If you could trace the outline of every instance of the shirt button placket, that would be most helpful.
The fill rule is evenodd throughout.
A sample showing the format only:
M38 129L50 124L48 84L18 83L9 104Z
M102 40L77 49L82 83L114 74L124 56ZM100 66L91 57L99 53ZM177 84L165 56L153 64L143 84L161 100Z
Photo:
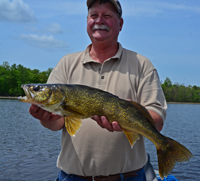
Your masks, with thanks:
M97 70L99 70L99 82L98 87L103 90L105 89L106 83L106 79L104 70L103 66Z

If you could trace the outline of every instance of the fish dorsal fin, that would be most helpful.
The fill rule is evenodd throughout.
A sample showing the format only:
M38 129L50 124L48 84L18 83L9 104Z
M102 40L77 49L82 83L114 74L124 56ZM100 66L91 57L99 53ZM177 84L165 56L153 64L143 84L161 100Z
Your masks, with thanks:
M133 147L135 142L140 139L139 134L131 131L128 131L124 129L122 129L128 140L131 146L132 149Z
M136 102L130 102L135 105L134 106L140 110L151 123L156 127L155 123L153 119L148 111L145 107L140 104Z
M103 90L88 86L84 85L76 84L69 84L67 86L71 85L69 86L79 87L80 89L84 89L83 88L88 91L91 91L92 94L92 92L96 92L103 93L109 95L113 97L119 98L119 97L109 92Z
M65 126L68 132L71 136L75 136L77 132L80 128L80 127L82 124L82 123L81 119L80 119L76 117L68 116L70 117L65 117Z

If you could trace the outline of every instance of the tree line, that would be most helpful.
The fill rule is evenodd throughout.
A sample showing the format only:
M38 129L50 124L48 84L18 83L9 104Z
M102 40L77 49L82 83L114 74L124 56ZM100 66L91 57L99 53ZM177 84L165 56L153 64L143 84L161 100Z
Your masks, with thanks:
M42 71L42 72L37 69L32 70L23 66L20 64L18 65L14 64L10 66L8 62L3 62L3 63L0 67L0 96L17 96L24 95L24 91L21 87L22 84L35 83L46 83L47 80L52 70L52 68L50 68L46 71ZM197 85L191 86L192 85L186 86L185 85L176 83L172 84L172 81L167 77L164 82L164 83L161 84L167 102L187 102L200 103L200 87L196 86Z
M21 87L22 84L35 83L46 83L47 79L50 74L52 70L52 68L50 68L46 71L42 71L42 72L37 69L32 70L23 66L20 63L19 65L13 64L11 67L8 62L3 62L2 66L1 64L0 67L0 96L17 96L24 95L24 91L23 90Z
M163 84L162 83L162 88L167 102L185 102L200 103L200 87L196 86L197 85L191 86L192 85L186 86L185 86L182 84L180 84L176 83L172 84L171 80L167 77Z

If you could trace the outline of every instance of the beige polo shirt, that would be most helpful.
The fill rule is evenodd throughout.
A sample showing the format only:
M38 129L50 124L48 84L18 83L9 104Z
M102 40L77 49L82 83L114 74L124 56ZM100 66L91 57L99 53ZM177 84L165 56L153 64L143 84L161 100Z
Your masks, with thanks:
M95 61L90 57L89 52L91 45L89 45L85 51L64 56L53 70L48 80L48 83L80 84L98 88L116 95L123 99L129 99L133 101L137 101L148 109L158 113L165 121L167 106L158 75L156 70L150 61L145 57L134 52L124 49L119 43L119 48L117 54L107 60L102 64ZM81 122L83 123L79 131L75 137L71 137L67 132L65 128L63 128L62 139L61 144L62 148L57 161L57 167L67 173L85 176L109 175L128 172L142 168L145 164L147 160L143 135L137 140L132 150L124 132L110 132L105 129L102 129L93 119L85 119Z

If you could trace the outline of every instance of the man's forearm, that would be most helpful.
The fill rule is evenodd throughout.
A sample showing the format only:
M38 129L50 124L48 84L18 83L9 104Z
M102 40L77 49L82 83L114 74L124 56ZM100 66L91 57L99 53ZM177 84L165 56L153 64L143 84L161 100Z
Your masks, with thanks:
M158 131L161 131L163 127L163 121L160 115L153 111L149 110L148 110L152 117L155 123L156 127Z

